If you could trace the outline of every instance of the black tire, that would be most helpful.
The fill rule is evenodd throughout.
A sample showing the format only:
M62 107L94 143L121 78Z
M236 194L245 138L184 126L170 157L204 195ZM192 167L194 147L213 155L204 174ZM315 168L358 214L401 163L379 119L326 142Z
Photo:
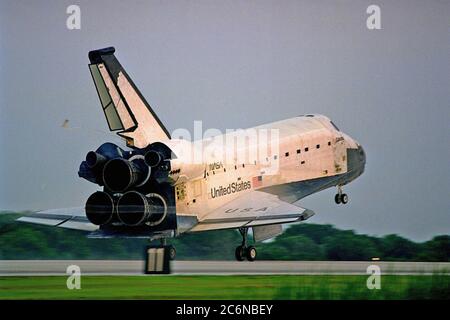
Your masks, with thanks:
M341 196L338 194L336 194L334 199L336 204L340 204L341 202Z
M235 250L235 257L237 261L244 261L245 257L246 250L245 249L243 246L237 246Z
M347 204L349 200L348 197L348 195L344 193L342 194L341 195L340 200L342 204Z
M257 252L255 247L253 246L249 246L246 251L246 257L248 261L253 261L255 260L257 256Z
M174 260L176 256L176 251L175 247L171 246L170 246L168 250L169 250L169 258L170 260Z

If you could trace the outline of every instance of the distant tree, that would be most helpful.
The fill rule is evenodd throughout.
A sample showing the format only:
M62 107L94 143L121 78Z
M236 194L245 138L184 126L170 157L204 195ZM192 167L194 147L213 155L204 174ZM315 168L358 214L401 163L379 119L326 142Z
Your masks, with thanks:
M241 244L242 238L237 230L220 230L218 231L211 231L188 234L181 235L179 238L171 239L170 243L176 247L178 259L216 259L225 260L234 259L234 252L236 247Z
M322 248L312 240L302 235L293 236L281 237L270 243L266 243L258 246L258 259L267 260L323 260L324 258Z
M331 237L343 231L336 229L331 225L327 224L323 225L315 224L297 223L299 224L293 224L288 227L285 231L282 236L288 237L298 235L302 235L310 239L314 242L318 244L322 244L324 239L327 237Z
M284 233L269 241L257 244L258 254L258 259L291 260L368 260L376 256L386 261L392 260L407 261L450 261L450 236L446 235L438 236L429 241L422 243L416 243L397 235L390 235L380 238L357 234L351 230L340 230L330 225L300 223L291 225L285 229ZM19 215L3 213L0 216L0 259L142 259L145 246L149 240L128 238L96 239L87 238L85 233L73 230L21 223L15 221ZM179 237L168 241L176 246L177 252L177 259L205 259L233 260L235 247L241 243L241 236L237 230L222 230L216 231L184 234Z
M380 247L381 251L380 255L383 260L414 260L419 252L421 246L413 242L397 235L392 234L386 236L381 239L381 245Z
M421 257L427 261L433 261L450 262L450 236L447 235L435 236L432 240L431 240L424 243L424 249Z
M376 247L369 237L363 236L357 236L351 233L347 233L331 237L327 237L325 241L325 255L328 260L350 261L363 260L369 260L373 257L377 256L378 254Z

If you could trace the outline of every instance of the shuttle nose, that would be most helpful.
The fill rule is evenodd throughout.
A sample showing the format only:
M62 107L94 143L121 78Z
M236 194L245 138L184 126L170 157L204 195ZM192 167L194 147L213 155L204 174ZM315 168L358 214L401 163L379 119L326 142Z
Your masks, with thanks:
M363 172L365 167L366 161L366 155L364 150L362 146L360 145L358 145L358 154L359 158L360 166L362 170Z
M360 159L363 164L365 164L366 160L366 157L365 152L362 146L360 145L359 144L358 150Z

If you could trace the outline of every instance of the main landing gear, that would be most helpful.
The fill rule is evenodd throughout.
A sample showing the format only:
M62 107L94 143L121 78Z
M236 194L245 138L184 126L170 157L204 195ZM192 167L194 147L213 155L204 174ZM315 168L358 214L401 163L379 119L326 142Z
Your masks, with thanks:
M256 259L257 253L256 248L253 246L247 246L247 242L248 228L239 228L239 231L242 236L243 240L242 239L242 244L236 248L235 252L235 256L237 261L244 261L246 257L248 261L253 261Z
M162 247L167 247L167 249L169 252L169 259L171 260L175 260L176 254L176 250L174 246L172 245L167 246L167 242L165 238L161 238L160 241Z
M348 203L349 200L348 195L342 192L342 187L340 186L338 186L338 192L335 196L335 202L336 204L340 204L340 203L344 204Z

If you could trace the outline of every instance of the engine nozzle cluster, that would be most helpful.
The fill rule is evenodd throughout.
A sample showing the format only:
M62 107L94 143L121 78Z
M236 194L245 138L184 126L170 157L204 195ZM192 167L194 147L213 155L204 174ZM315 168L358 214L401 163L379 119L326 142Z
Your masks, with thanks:
M86 215L89 221L96 225L118 224L127 226L156 225L163 221L167 213L167 204L165 198L159 194L164 193L164 189L159 190L158 185L165 182L160 178L168 172L168 166L164 161L169 158L166 150L160 150L161 146L149 147L145 149L126 151L112 143L104 143L95 151L88 152L85 160L80 164L79 176L104 187L104 191L98 191L94 193L87 199L85 207ZM152 193L156 189L159 193Z

